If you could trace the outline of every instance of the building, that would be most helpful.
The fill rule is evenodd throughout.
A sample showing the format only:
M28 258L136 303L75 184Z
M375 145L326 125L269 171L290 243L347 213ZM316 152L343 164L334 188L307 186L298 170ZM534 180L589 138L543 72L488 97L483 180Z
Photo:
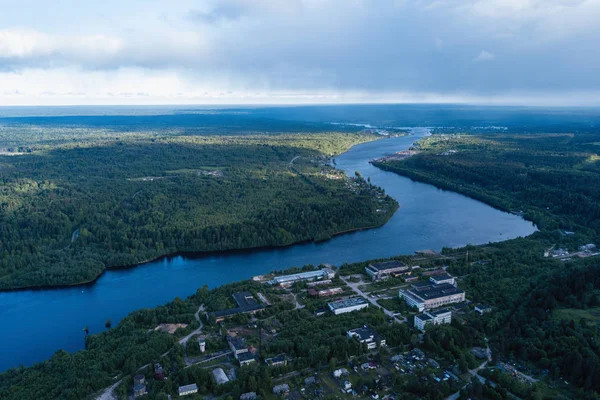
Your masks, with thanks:
M288 287L297 282L306 281L329 280L335 277L335 273L332 269L328 268L323 268L318 270L299 273L295 274L279 276L268 282L273 285L276 285L284 287Z
M314 384L316 384L316 378L313 376L312 376L304 379L304 385L308 387Z
M257 396L256 392L249 392L245 393L240 396L240 400L254 400L258 397Z
M231 317L238 314L243 313L253 314L265 308L265 306L261 303L256 302L251 292L236 292L232 296L238 305L238 307L214 312L212 315L214 315L216 321L219 322L223 320Z
M334 371L333 372L333 376L336 378L340 378L341 376L345 376L349 375L349 373L347 369L343 368L339 369L338 369Z
M493 309L489 306L485 304L476 304L474 308L475 312L477 312L481 315L483 315L485 313L491 312L492 310Z
M369 264L365 269L365 271L374 281L387 279L392 276L396 276L410 271L410 267L403 264L398 261L389 261L385 262Z
M198 392L198 388L196 384L192 384L179 387L178 392L179 396L183 396L197 393Z
M308 294L314 297L324 297L331 296L343 293L343 289L341 287L338 287L334 288L318 290L312 289L308 289Z
M453 285L447 283L435 284L432 282L417 282L412 284L408 289L399 289L399 297L404 299L409 306L415 307L421 312L427 309L431 309L449 304L461 302L465 300L465 292Z
M429 281L437 285L445 283L452 284L450 285L456 286L456 278L446 273L442 273L444 274L439 274L430 276Z
M312 288L317 286L324 285L332 284L332 281L329 279L325 279L327 280L322 280L318 281L310 282L307 283L307 287Z
M206 342L205 338L198 338L199 348L200 346L200 352L203 353L206 351Z
M360 297L350 298L334 302L328 304L329 309L336 315L349 312L357 311L368 307L368 302L364 298Z
M250 352L248 351L238 354L237 357L236 357L240 365L241 366L245 366L250 364L256 361L256 360L255 356Z
M239 356L242 354L250 352L249 351L249 350L245 343L244 339L239 337L234 337L229 335L226 337L229 347L234 355L235 358L239 360Z
M145 384L145 376L141 374L139 374L134 376L134 384L138 384L140 385Z
M265 359L265 363L270 367L279 367L286 366L287 364L287 357L283 355L278 355L278 356L270 358Z
M144 384L135 384L133 387L133 397L136 398L146 395L147 393L146 385Z
M160 381L164 380L164 370L161 364L157 363L155 364L154 365L154 377L155 379Z
M272 387L273 393L277 395L282 394L286 394L288 393L290 389L288 384L283 384Z
M366 325L362 327L354 329L347 332L347 338L355 338L361 343L366 343L369 350L374 349L379 346L386 346L386 341L378 333L369 327Z
M434 325L445 324L451 323L452 315L452 311L448 309L443 309L441 310L434 310L428 311L422 314L416 315L414 318L414 326L420 330L425 331L427 325L430 324Z
M229 382L229 379L222 368L217 368L212 371L212 372L215 379L217 385L220 385Z

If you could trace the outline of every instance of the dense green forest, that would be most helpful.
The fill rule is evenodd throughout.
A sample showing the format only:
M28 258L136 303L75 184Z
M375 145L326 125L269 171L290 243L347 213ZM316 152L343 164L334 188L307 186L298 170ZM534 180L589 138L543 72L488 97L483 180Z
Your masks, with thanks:
M462 193L507 211L524 212L525 217L535 222L539 228L546 230L554 229L583 230L592 235L600 231L600 159L597 155L599 135L590 133L568 134L523 134L490 133L476 135L460 134L431 136L417 143L420 153L403 161L388 161L376 165L417 180L431 183L439 187Z
M1 178L0 195L0 289L34 286L74 284L93 280L107 267L131 265L169 253L189 251L214 251L265 246L282 246L301 241L326 239L339 232L381 225L392 215L397 206L393 199L385 196L385 212L376 212L382 192L360 178L348 179L329 165L329 156L343 152L356 143L376 139L373 135L353 133L323 133L319 134L286 134L258 136L192 136L129 138L125 140L92 139L66 143L22 154L0 155Z

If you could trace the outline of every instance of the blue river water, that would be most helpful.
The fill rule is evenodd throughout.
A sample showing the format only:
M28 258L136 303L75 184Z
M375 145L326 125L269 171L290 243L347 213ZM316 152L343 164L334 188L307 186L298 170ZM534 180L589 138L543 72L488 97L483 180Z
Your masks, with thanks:
M406 149L416 140L429 133L426 128L415 128L409 136L384 139L356 146L336 159L337 167L351 175L357 170L374 184L382 187L400 203L400 208L386 225L380 228L344 234L322 243L305 243L283 248L224 253L191 257L177 256L165 258L130 269L106 271L94 284L80 287L10 292L0 293L0 371L21 365L29 365L49 358L58 348L73 352L84 348L83 327L88 324L91 334L104 330L104 322L110 318L114 325L133 310L161 305L178 296L182 298L194 293L198 287L205 285L213 287L276 270L308 264L330 263L335 265L402 254L410 254L417 250L451 247L500 241L531 234L536 230L534 224L514 215L496 210L482 203L453 192L444 191L373 167L368 161L379 156Z

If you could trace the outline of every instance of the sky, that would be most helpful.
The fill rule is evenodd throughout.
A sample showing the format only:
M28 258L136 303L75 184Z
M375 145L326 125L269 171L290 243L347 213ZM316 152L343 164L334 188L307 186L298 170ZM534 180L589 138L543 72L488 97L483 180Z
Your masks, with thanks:
M159 104L278 104L422 102L529 105L600 106L600 0L171 0L107 0L90 2L78 0L0 0L0 105Z

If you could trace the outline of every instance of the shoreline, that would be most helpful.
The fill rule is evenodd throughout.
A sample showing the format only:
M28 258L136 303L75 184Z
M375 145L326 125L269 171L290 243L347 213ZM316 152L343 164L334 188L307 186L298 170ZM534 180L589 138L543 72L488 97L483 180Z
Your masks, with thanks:
M400 207L398 205L387 219L381 224L364 227L353 228L333 233L329 238L317 240L311 239L280 245L260 246L220 250L202 251L181 251L164 254L133 264L105 267L100 274L90 280L76 283L57 285L37 285L0 289L0 293L34 291L57 290L78 287L86 287L93 286L106 272L132 269L142 267L146 264L163 260L169 258L179 257L196 258L202 258L214 255L220 255L240 253L247 253L264 250L285 249L296 245L314 243L323 243L335 237L345 234L378 228L385 225L393 216Z

